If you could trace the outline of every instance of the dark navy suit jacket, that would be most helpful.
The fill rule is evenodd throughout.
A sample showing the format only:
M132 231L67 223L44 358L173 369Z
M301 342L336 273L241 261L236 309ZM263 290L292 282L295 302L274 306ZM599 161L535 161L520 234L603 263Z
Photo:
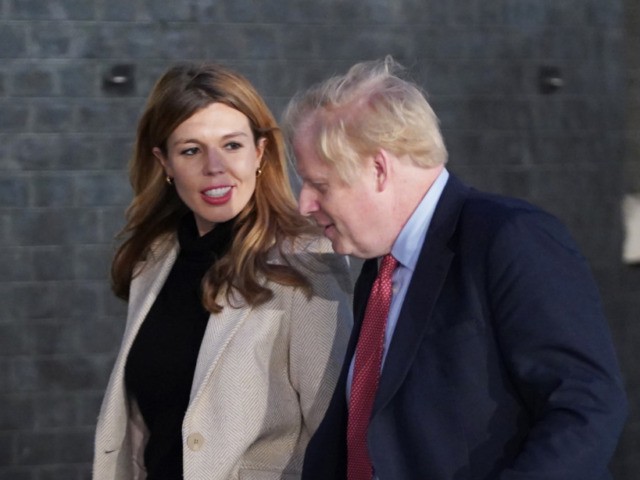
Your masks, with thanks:
M627 404L607 323L603 315L597 288L587 265L567 231L556 218L522 201L482 193L467 187L452 175L439 201L406 296L384 366L368 432L369 452L379 480L601 480L610 478L607 467L626 418ZM347 405L345 395L346 380L371 286L376 274L376 260L365 262L355 290L354 305L355 325L339 382L324 419L307 448L303 474L305 480L345 479Z

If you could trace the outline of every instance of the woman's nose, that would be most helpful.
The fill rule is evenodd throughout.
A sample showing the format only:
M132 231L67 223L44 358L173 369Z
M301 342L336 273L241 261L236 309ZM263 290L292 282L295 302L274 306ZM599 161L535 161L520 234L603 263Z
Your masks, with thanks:
M224 156L216 148L206 150L204 169L206 175L211 175L223 172L225 169L224 160Z

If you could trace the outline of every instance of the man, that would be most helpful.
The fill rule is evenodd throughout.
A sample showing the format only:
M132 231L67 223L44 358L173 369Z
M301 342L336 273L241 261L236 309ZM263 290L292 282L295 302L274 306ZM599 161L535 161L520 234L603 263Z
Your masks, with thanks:
M447 155L435 115L418 87L395 74L398 66L390 59L355 65L345 76L333 78L291 100L284 121L302 182L299 201L300 212L314 217L337 252L366 259L354 293L355 324L339 383L325 417L306 451L303 479L456 480L601 480L611 478L607 468L626 417L627 405L610 336L592 276L569 234L556 218L522 201L483 193L466 186L445 168ZM380 257L384 272L376 279Z

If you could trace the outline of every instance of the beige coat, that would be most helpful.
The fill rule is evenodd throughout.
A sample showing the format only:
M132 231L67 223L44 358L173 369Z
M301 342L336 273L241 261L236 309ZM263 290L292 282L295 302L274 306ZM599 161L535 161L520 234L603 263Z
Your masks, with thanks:
M210 316L198 357L189 403L182 426L184 473L185 480L270 479L298 479L306 444L323 416L337 381L351 327L351 284L345 259L332 254L328 241L321 239L304 246L292 247L286 257L309 277L315 293L309 300L301 290L276 284L268 285L275 292L272 301L253 309L238 299L241 308L225 307L221 313ZM128 354L137 333L175 261L178 249L175 243L168 252L149 261L132 283L125 332L99 415L95 441L94 480L125 480L145 478L142 458L146 431L135 403L128 401L124 383L124 370ZM282 262L282 258L274 253L273 262Z

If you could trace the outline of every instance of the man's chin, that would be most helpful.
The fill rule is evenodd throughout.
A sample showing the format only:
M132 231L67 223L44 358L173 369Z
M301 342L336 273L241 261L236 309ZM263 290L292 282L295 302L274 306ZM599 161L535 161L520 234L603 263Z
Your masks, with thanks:
M338 238L333 237L327 237L330 239L334 252L341 255L350 255L350 250L346 248L344 244L340 242Z

